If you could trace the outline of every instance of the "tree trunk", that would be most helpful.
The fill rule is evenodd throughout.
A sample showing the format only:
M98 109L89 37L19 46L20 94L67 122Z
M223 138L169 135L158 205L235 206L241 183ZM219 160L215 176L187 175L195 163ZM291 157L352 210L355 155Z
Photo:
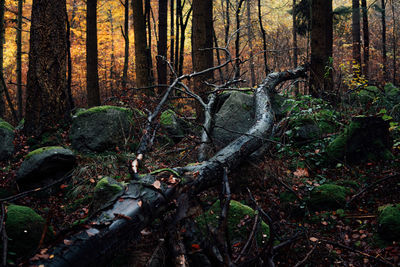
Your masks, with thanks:
M17 22L16 41L17 45L16 64L17 70L16 68L17 76L17 94L18 112L19 120L21 120L23 116L23 100L22 79L22 20L23 6L23 2L22 0L18 0L18 9Z
M180 19L182 16L182 5L181 0L176 0L176 4L175 31L175 35L174 33L175 39L175 51L174 53L175 57L175 61L173 62L173 66L174 66L177 73L179 72L179 48L180 42L179 44L180 30Z
M356 62L353 65L353 71L357 74L357 68L360 72L361 70L361 48L360 43L361 45L360 34L360 11L359 0L352 0L352 36L353 56L353 60ZM359 71L357 75L360 75ZM355 65L357 65L357 67L354 66Z
M238 0L235 14L236 22L236 30L235 49L235 70L234 79L236 80L240 78L240 63L241 65L240 55L240 13L242 5L244 1L245 0Z
M174 37L175 32L174 19L175 19L174 14L174 6L175 0L170 0L170 60L169 60L172 65L174 62L174 57L175 47L174 49L175 43L175 35ZM171 84L175 78L171 73L170 82Z
M186 35L186 30L189 20L192 11L192 7L190 7L190 8L186 15L185 20L184 19L183 14L181 14L180 19L180 24L181 28L180 33L181 31L180 42L179 63L178 74L178 76L181 76L183 74L184 60L184 54ZM182 11L184 6L183 4Z
M56 1L48 0L34 0L32 6L30 37L29 66L27 78L27 91L26 112L24 129L27 136L38 136L48 130L53 130L69 116L68 109L66 86L66 67L67 63L66 52L66 0L60 0Z
M137 88L147 87L150 83L149 70L147 54L147 48L146 25L146 21L145 16L143 10L143 0L132 0L133 20L135 45L136 85Z
M124 9L125 10L124 15L124 26L123 35L125 43L124 62L123 72L122 83L123 88L127 87L128 74L129 60L129 44L130 46L129 39L129 0L125 0Z
M369 51L370 43L369 30L368 13L368 9L367 5L366 0L361 0L362 11L363 23L363 37L364 45L363 50L364 54L363 59L364 57L363 69L363 73L366 79L369 80Z
M86 43L86 53L87 73L86 77L87 85L87 99L89 107L98 106L101 104L100 97L100 93L98 77L98 55L97 32L97 0L87 0L87 19L86 32L87 36Z
M158 5L159 3L158 18L159 23L158 26L158 38L157 51L159 56L164 58L157 57L157 70L158 84L163 85L167 84L167 65L165 60L167 59L167 34L168 4L168 0L159 0ZM164 87L159 87L158 92L159 96L165 92Z
M266 32L263 25L262 16L261 4L261 0L258 0L258 17L260 28L262 38L263 42L263 48L264 64L265 76L266 74L267 76L270 71L267 61L267 53L266 36Z
M202 71L213 66L213 50L211 49L213 45L213 0L193 0L192 6L193 10L192 21L192 63L194 72ZM200 76L196 76L194 79L194 86L196 93L206 100L205 92L207 91L207 86L203 83L205 81L213 79L213 72L208 73ZM196 114L198 122L202 122L204 120L202 106L196 103Z
M381 11L382 11L381 15L382 33L381 38L382 36L382 56L383 74L383 79L385 83L387 80L387 53L386 34L386 7L385 0L381 0Z
M150 0L145 0L145 16L147 37L147 43L146 52L147 58L148 74L149 82L148 80L148 85L150 85L154 83L154 77L152 59L152 49L151 51L152 45L152 39L151 18L151 11ZM150 95L151 93L152 95L153 91L148 91Z
M66 39L67 43L67 65L68 69L67 74L68 72L67 81L67 86L68 102L69 106L68 107L68 111L74 110L75 106L72 94L72 66L71 47L71 26L68 17L68 12L66 15L66 25L67 35Z
M393 21L393 78L392 82L396 87L397 83L397 79L396 81L397 75L397 33L397 21L395 9L394 2L395 1L391 0L391 6Z
M249 54L249 60L251 79L251 85L252 89L255 85L256 87L256 80L254 63L253 52L253 34L251 16L251 0L247 0L247 14L248 30L248 34Z
M332 80L332 72L331 68L332 60L332 41L333 37L332 18L332 0L327 1L325 0L313 0L312 3L311 50L311 61L310 84L310 93L315 97L319 97L323 94L332 94L332 89L333 85Z
M4 66L4 53L5 33L5 25L4 21L5 5L5 0L0 0L0 75L4 80L3 64ZM4 118L6 109L5 105L4 94L4 89L2 83L0 83L0 118Z
M235 169L265 142L264 137L268 135L273 125L274 119L270 98L275 92L275 87L284 81L305 76L305 71L303 67L296 70L270 74L256 90L255 95L255 112L256 116L255 123L248 132L235 140L209 160L195 166L190 166L174 169L181 175L185 175L185 181L173 187L162 185L161 190L155 190L152 185L155 177L147 176L131 183L120 198L108 209L102 212L97 217L87 224L91 227L82 231L69 238L71 245L62 244L48 251L48 255L55 255L50 259L42 260L30 263L36 265L43 264L48 267L55 266L90 266L106 264L115 253L125 248L127 244L133 240L138 240L140 236L140 231L158 217L175 198L178 205L185 201L190 208L189 200L201 192L220 183L225 167L230 171ZM186 212L185 207L182 212Z

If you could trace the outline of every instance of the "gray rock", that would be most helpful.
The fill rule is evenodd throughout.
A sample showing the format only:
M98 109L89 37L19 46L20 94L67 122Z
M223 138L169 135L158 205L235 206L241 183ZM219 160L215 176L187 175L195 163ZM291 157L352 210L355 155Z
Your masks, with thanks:
M295 131L295 135L294 137L296 141L300 141L311 140L320 136L321 132L321 131L318 125L314 123L307 123L299 127L299 129Z
M160 117L160 124L162 128L166 130L167 133L171 138L176 139L183 138L185 134L184 129L182 123L174 111L169 109L163 112Z
M69 136L73 147L79 151L84 152L102 152L108 150L114 150L116 146L120 146L124 145L124 139L129 137L132 124L131 118L132 113L129 109L111 106L101 106L78 112L73 118L73 122Z
M119 197L123 194L124 190L124 186L122 185L112 178L108 177L103 177L96 185L94 191L94 196L92 208L92 212L96 212L97 211L105 208L109 206Z
M18 184L24 188L34 188L44 186L57 180L73 169L76 161L75 155L71 150L60 147L44 147L33 151L28 154L18 170L16 178Z
M10 158L14 151L14 146L13 142L14 138L14 129L11 125L4 121L0 118L0 161L6 160Z
M254 96L239 92L233 92L225 102L217 113L215 119L215 127L213 133L213 140L218 147L222 147L225 146L240 136L244 133L253 125L254 121L254 106L253 97Z

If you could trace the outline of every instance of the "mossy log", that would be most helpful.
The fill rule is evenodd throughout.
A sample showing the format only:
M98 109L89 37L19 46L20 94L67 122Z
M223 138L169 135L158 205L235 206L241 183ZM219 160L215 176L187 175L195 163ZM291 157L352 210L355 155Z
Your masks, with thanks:
M115 253L126 247L129 242L140 238L140 231L144 228L163 212L173 198L188 199L201 192L220 183L224 168L232 170L239 166L242 161L246 159L264 143L274 123L274 118L270 100L275 91L275 87L282 82L304 76L306 75L306 68L300 67L294 70L275 73L270 73L261 85L255 91L255 122L248 132L236 139L210 159L198 165L173 169L186 178L173 187L164 185L154 187L154 177L150 175L141 178L137 181L132 181L127 187L123 195L114 204L110 209L103 211L89 223L90 227L68 238L73 243L70 245L60 244L48 250L53 257L45 260L30 262L34 265L55 266L98 266L105 265L113 257Z

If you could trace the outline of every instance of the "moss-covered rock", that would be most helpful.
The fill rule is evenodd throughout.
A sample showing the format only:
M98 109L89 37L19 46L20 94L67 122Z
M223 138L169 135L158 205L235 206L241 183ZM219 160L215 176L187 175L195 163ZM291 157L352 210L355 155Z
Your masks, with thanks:
M378 218L378 232L380 236L381 237L386 240L391 241L400 241L400 204L396 204L394 205L390 205L383 207L382 208L380 214Z
M14 128L8 123L0 118L0 161L9 159L13 153L14 151L14 146L13 142L14 138Z
M174 143L175 140L175 142L180 140L187 134L191 131L191 127L189 123L182 119L178 117L178 116L173 110L169 109L161 113L160 120L160 124L163 129L167 132L169 139L170 137Z
M87 110L80 110L73 117L73 122L70 133L70 138L72 146L79 151L84 152L102 152L108 150L114 150L116 146L123 146L126 140L129 140L131 129L133 126L132 115L132 111L126 108L111 106L101 106L97 107L94 107Z
M383 120L379 117L360 117L362 116L353 118L352 122L345 128L343 132L330 143L327 148L327 155L329 160L345 160L351 163L356 163L368 160L373 160L390 159L392 155L391 155L390 150L392 141L389 132L389 123Z
M93 203L92 207L92 211L94 212L100 209L102 209L115 201L118 197L122 195L124 187L119 183L117 181L110 177L104 177L97 183L94 189Z
M253 224L254 220L250 220L255 217L255 211L251 208L239 202L232 200L230 204L229 212L227 221L228 227L228 233L232 244L239 242L245 242L250 234ZM218 227L219 216L221 212L220 203L218 200L208 211L201 215L196 218L196 221L201 231L205 234L207 233L207 224L211 227L215 228ZM262 221L261 224L261 230L258 234L256 239L261 245L261 241L267 241L269 234L269 228L267 224Z
M16 180L21 187L29 189L44 186L57 180L73 169L75 165L76 159L74 154L71 150L60 147L43 147L30 152L25 158L17 172Z
M9 240L8 244L9 248L8 251L16 253L18 257L23 257L28 256L38 247L40 239L44 229L45 224L45 220L33 210L27 206L9 205L7 209L6 229ZM47 238L51 238L53 235L50 230L47 233Z
M328 210L326 209L335 210L341 208L346 204L346 195L350 193L350 189L345 187L333 184L325 184L315 188L311 192L310 197L308 201L309 205L312 209L319 210Z

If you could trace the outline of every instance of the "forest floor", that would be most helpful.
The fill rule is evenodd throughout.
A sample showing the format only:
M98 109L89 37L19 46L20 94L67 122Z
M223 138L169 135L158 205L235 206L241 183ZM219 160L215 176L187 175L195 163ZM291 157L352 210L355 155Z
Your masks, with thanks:
M323 142L316 140L313 145L298 148L291 146L283 150L278 146L273 146L263 158L257 161L251 160L245 162L229 175L233 199L254 207L254 204L249 195L249 190L261 208L271 217L276 238L274 244L290 239L289 244L277 251L274 260L277 266L395 266L400 264L400 246L398 242L389 242L381 240L377 234L377 220L379 207L389 204L400 203L400 183L398 174L400 170L400 157L398 149L392 151L395 157L389 161L366 162L355 165L341 164L327 164L319 161ZM108 154L78 155L78 165L71 181L67 181L61 185L56 194L34 193L17 200L16 204L30 206L40 213L50 224L57 235L57 241L63 240L70 233L85 227L84 219L88 217L91 203L91 194L95 185L102 177L110 176L120 181L129 181L128 161L132 155L127 151L118 150ZM144 173L166 167L183 166L196 160L195 142L189 137L174 145L156 144L154 149L144 162L145 168L140 172ZM163 237L159 222L142 232L143 239L135 243L119 256L113 266L144 266ZM306 200L313 188L322 185L328 181L348 185L352 188L346 199L347 204L339 209L321 210L314 210L309 207ZM29 140L17 132L15 157L10 164L0 163L0 168L5 175L1 187L14 188L15 173L30 149ZM214 188L198 198L209 204L218 199L218 190ZM243 244L233 244L233 257L237 256ZM67 131L60 133L64 144L68 146ZM385 179L373 186L366 187L381 179ZM253 221L249 220L246 224L251 228ZM19 263L23 264L28 259L19 259ZM359 194L365 188L365 192Z

